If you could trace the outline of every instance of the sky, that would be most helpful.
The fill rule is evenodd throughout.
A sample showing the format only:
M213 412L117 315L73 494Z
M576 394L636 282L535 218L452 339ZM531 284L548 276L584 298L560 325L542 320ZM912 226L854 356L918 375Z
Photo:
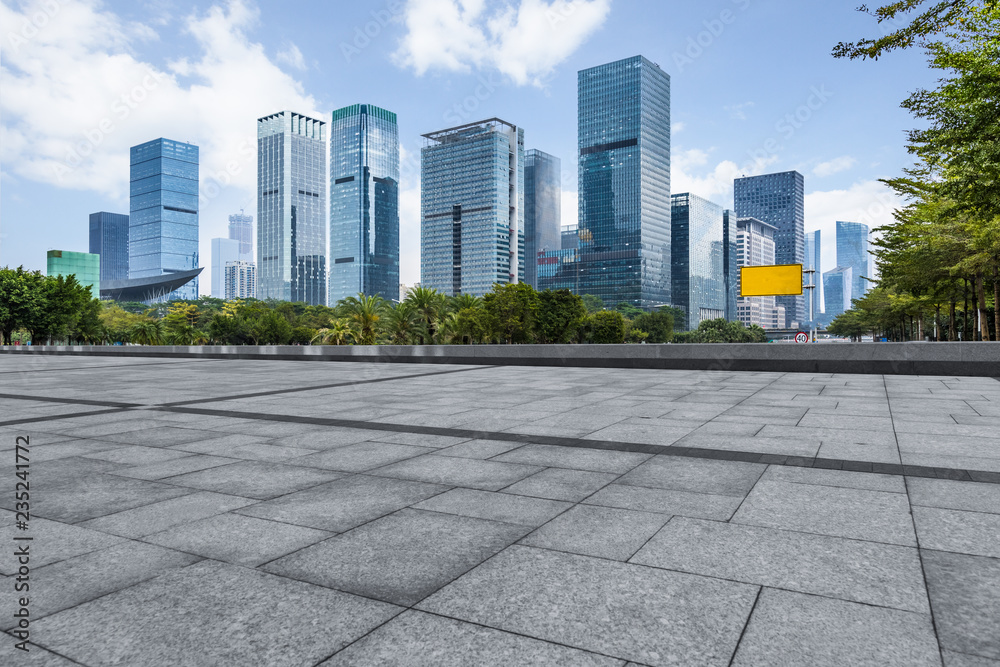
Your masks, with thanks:
M0 0L0 264L44 270L47 249L88 251L88 214L99 211L128 213L129 147L161 136L199 145L201 160L200 249L202 294L210 291L211 238L227 236L228 216L241 210L256 216L256 118L286 109L327 120L332 110L355 103L372 103L398 113L401 153L401 282L419 282L419 153L425 133L495 116L525 128L525 144L562 158L562 224L577 223L576 71L638 54L646 56L671 76L672 192L691 192L731 209L734 177L795 169L806 177L806 231L823 230L823 271L835 268L834 224L837 219L884 226L901 202L877 179L896 176L912 162L905 149L905 134L915 123L899 105L912 91L935 84L922 52L896 52L874 61L842 61L829 55L834 44L882 34L890 27L855 9L859 1L737 0L383 0L281 2L237 0L195 3L171 0Z

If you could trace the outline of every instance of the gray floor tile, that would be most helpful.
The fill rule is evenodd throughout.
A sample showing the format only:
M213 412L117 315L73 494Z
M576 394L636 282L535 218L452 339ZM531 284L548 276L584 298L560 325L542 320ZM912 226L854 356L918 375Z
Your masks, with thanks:
M122 443L111 443L99 440L77 439L73 440L65 440L51 444L39 445L31 444L30 451L30 458L33 463L77 456L82 456L122 448Z
M276 463L244 461L232 464L171 477L165 481L180 488L205 490L263 500L273 498L338 478L341 474L334 472Z
M68 523L74 523L188 494L190 490L153 482L99 474L86 474L64 482L53 488L42 487L44 492L32 496L32 515Z
M767 481L779 481L837 487L899 493L907 493L903 478L899 476L812 468L806 468L791 466L770 466L762 478Z
M22 640L6 635L0 635L0 664L21 667L78 667L78 663L72 662L43 648L29 642L26 645L27 650L20 650L15 646Z
M826 414L810 410L797 425L801 427L817 427L839 429L855 429L874 431L893 431L893 420L888 414L881 416L846 415Z
M204 448L204 453L216 456L245 460L276 462L298 458L315 453L316 450L271 445L264 442L256 443L234 444L223 444Z
M912 509L921 548L991 557L1000 559L1000 515L976 512L972 512L915 506Z
M1000 660L1000 633L995 632L1000 625L1000 560L976 556L924 550L922 554L932 610L934 614L941 646L950 650Z
M761 481L748 496L734 517L732 522L909 546L917 546L907 500L903 494L783 482Z
M405 606L411 606L521 537L530 529L505 523L408 509L372 522L264 566L265 571Z
M598 472L616 473L620 474L628 471L651 457L647 454L542 445L526 445L516 450L494 458L497 461Z
M78 524L82 527L134 539L171 528L175 526L198 520L252 504L258 501L231 495L226 495L207 492L197 492L191 494L108 515Z
M238 510L236 513L334 532L344 532L362 524L446 491L448 487L412 481L359 475L355 475Z
M158 426L148 427L138 424L133 424L138 429L101 436L103 440L137 445L167 447L174 445L209 439L215 435L209 431L181 428L174 426Z
M533 527L541 525L571 507L570 503L472 489L456 488L414 505L415 509L433 511L504 522Z
M86 665L267 665L275 667L294 667L318 662L371 631L399 612L397 607L228 564L204 561L35 622L32 635L43 645Z
M321 430L310 430L306 432L271 436L275 438L270 444L280 446L318 450L326 450L374 439L381 435L381 432L365 429L359 429L332 427L326 427Z
M189 523L144 537L144 541L180 551L248 567L255 567L292 552L328 538L332 533L314 529L234 514L218 514L211 517Z
M667 514L719 520L725 521L730 519L741 503L742 498L673 490L612 484L605 487L585 500L585 504Z
M586 505L578 505L539 528L522 540L519 544L621 561L627 560L670 519L668 515Z
M915 506L933 507L1000 514L1000 485L983 483L973 483L948 480L921 478L906 478L911 502Z
M922 568L916 549L812 534L676 517L647 543L629 562L755 584L917 612L929 613Z
M539 467L519 464L432 455L427 455L384 466L372 471L370 474L430 483L473 488L496 491L539 471Z
M235 459L193 454L185 457L164 462L138 466L121 468L112 471L110 473L118 476L149 480L160 480L175 476L230 464L237 462Z
M616 483L629 485L743 497L748 493L766 469L766 465L737 462L721 461L659 455L652 458L618 479Z
M865 444L824 442L820 447L816 455L823 458L850 460L878 463L900 464L900 454L895 444L887 445L875 445Z
M627 424L619 422L608 427L588 434L583 438L602 441L637 443L666 446L672 445L692 432L698 425L694 424L687 426L676 426L672 428L666 428L660 424Z
M0 575L10 575L16 573L18 564L12 556L18 544L13 538L28 536L32 537L29 549L31 568L35 568L115 545L123 540L88 528L34 517L29 522L30 530L26 532L17 530L12 513L9 517L5 512L0 525L0 537L9 552L0 559Z
M472 440L439 450L439 454L443 456L452 456L464 458L483 459L488 459L521 447L523 443L494 440Z
M764 588L732 664L736 666L763 665L806 665L818 667L838 667L845 665L864 667L933 667L941 664L939 651L929 616L891 609L885 609L849 602Z
M944 660L944 667L1000 667L1000 660L993 660L986 658L945 650L942 653Z
M417 605L420 609L540 639L650 665L726 665L735 648L756 596L758 587L527 547L513 546Z
M503 489L507 493L574 502L578 502L615 480L619 476L615 473L605 473L555 468L548 468Z
M415 457L435 450L430 448L378 442L362 442L308 455L297 459L294 463L296 465L349 472L362 472L403 460Z
M102 550L92 552L32 570L30 596L32 618L37 619L89 601L155 577L170 569L184 567L201 559L198 557L151 545L130 541L126 541ZM2 627L5 631L17 624L13 614L14 596L7 596L3 603L7 612L2 614Z
M137 446L133 445L107 451L93 453L84 455L85 457L113 462L131 466L136 466L163 462L190 456L191 453L164 448Z
M622 666L622 661L558 645L413 610L404 613L320 665L327 667L408 665L414 667L466 667L473 665L484 667L507 667L511 665L520 665L544 667L551 665L570 667L605 667Z
M393 443L435 448L444 448L467 441L467 438L414 433L395 433L388 431L371 431L368 439L383 442Z

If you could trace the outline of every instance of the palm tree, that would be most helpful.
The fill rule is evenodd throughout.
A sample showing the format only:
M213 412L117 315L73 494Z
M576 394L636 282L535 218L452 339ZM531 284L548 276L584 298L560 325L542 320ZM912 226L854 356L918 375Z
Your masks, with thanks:
M310 342L328 345L344 345L349 344L352 334L349 323L343 319L333 319L327 328L320 329Z
M386 310L383 320L383 329L388 337L390 343L400 345L409 345L417 332L417 319L415 310L412 303L404 301L391 308Z
M355 297L349 297L343 300L344 307L349 319L353 325L356 342L363 345L373 345L377 343L379 328L379 322L386 307L386 301L377 295L370 296L360 293Z
M426 344L433 343L437 327L437 321L444 311L446 303L446 296L433 288L417 287L410 290L404 302L412 305L425 330L419 334L420 344Z
M474 309L481 305L481 299L471 294L461 294L450 298L450 304L451 310L456 313L464 309L470 308Z
M162 321L153 319L148 319L135 323L129 330L128 335L128 339L133 343L141 345L160 345L163 343L164 333Z

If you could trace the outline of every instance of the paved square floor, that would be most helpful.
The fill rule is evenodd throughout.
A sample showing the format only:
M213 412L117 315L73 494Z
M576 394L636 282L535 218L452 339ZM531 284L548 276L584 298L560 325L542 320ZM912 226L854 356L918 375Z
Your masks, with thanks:
M1000 381L989 378L924 377L178 359L16 356L0 354L0 514L0 665L64 665L303 665L744 665L1000 667ZM30 653L15 650L17 565L13 538L30 536ZM28 531L14 527L15 437L30 437L30 518Z

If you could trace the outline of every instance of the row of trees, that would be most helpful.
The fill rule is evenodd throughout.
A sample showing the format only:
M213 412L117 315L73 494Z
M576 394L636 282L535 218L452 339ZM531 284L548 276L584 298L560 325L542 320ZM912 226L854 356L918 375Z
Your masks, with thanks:
M997 324L1000 319L1000 7L995 0L934 0L907 25L878 39L838 45L833 54L838 57L876 58L890 50L917 45L925 50L932 68L942 73L935 90L918 90L901 104L924 126L908 133L907 149L916 161L902 176L882 180L908 203L895 214L896 223L879 229L874 252L880 276L877 287L831 324L829 331L854 337L869 334L893 340L912 340L933 336L940 340L998 340ZM921 10L927 0L906 0L892 3L872 12L881 21L898 19L908 12Z
M9 345L16 341L29 340L41 342L71 339L94 343L101 341L100 302L92 297L90 286L81 286L74 276L43 276L39 271L29 272L20 267L16 269L0 267L0 336L3 344Z

